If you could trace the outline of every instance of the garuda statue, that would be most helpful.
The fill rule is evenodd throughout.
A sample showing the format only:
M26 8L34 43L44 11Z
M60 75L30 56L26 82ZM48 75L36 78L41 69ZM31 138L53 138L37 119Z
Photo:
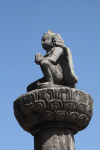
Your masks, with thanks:
M46 50L46 55L42 56L41 52L35 55L35 63L40 66L43 73L43 78L39 79L31 84L27 87L27 93L20 96L14 102L14 113L17 120L22 128L26 131L30 133L34 136L34 150L63 150L75 150L74 137L73 135L80 131L84 130L88 126L90 121L93 114L93 100L91 96L83 91L75 88L75 85L78 81L78 77L75 75L74 70L71 52L70 49L65 46L63 40L59 34L56 34L49 29L43 36L41 42L43 49Z
M43 73L43 78L40 79L30 84L27 88L27 90L28 92L35 89L48 87L61 86L68 86L72 88L75 88L75 83L79 82L78 81L78 77L75 75L74 70L72 58L72 55L70 49L64 45L64 41L63 40L59 34L56 34L50 30L48 30L43 36L41 42L43 49L46 50L46 55L42 56L42 54L41 53L37 53L35 56L35 63L38 65L40 65L40 67Z

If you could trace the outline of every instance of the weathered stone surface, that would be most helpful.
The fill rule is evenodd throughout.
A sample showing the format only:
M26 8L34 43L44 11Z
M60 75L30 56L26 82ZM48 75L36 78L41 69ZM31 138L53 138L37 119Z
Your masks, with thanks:
M51 128L47 129L41 130L39 132L34 135L34 141L35 145L34 146L34 150L75 150L75 147L73 133L72 134L71 130L62 128L58 129L60 128Z
M19 123L22 127L25 130L29 132L33 135L41 129L46 128L55 127L60 127L69 128L69 125L73 133L74 134L82 130L87 127L93 114L93 101L92 97L88 94L80 90L72 88L64 87L55 88L57 87L53 88L51 88L37 89L22 95L16 99L16 101L14 103L14 110L15 116Z
M56 86L54 84L60 85L64 85L73 88L75 88L75 83L79 82L78 81L78 77L75 75L74 70L72 58L72 55L70 49L64 45L64 41L63 40L59 34L56 34L50 30L48 30L43 36L41 42L43 49L46 50L46 55L42 56L42 55L40 52L35 55L35 63L38 65L40 65L40 67L43 73L43 78L40 79L30 84L27 88L27 90L28 92L32 90L37 89L41 87L42 84L42 87L45 81L46 85L43 86L45 87L52 87Z
M40 66L43 73L43 78L39 79L31 84L27 87L27 93L22 95L15 100L14 105L14 113L17 120L22 128L33 135L35 140L35 150L75 150L74 140L73 135L87 127L90 121L93 114L93 101L92 97L88 94L80 90L76 89L76 83L78 82L78 78L75 74L73 65L72 56L70 49L64 45L64 42L60 35L55 33L49 30L43 36L41 42L43 49L46 50L46 55L42 56L41 52L35 55L35 63Z

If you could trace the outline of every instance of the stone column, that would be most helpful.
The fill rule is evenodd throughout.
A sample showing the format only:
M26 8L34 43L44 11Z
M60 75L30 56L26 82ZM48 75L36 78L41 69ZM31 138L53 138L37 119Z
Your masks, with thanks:
M49 129L45 129L41 130L34 135L34 150L75 150L74 138L73 134L70 129L56 128L47 128Z
M78 131L81 131L87 127L90 121L93 114L93 101L92 97L88 94L80 90L74 88L62 87L47 88L39 89L34 90L22 95L15 100L14 105L14 113L17 120L22 128L26 131L30 133L34 136L34 144L35 150L75 150L74 139L73 135L78 133Z

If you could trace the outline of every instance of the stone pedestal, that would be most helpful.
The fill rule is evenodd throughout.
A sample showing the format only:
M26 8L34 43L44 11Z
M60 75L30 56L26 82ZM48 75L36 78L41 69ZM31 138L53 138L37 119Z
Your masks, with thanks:
M38 89L31 91L18 97L14 103L14 113L17 120L22 128L26 131L30 133L34 136L34 142L35 150L75 150L74 141L73 135L87 127L90 121L93 114L93 101L92 97L88 94L80 90L74 88L62 87L53 87L55 88L50 88Z

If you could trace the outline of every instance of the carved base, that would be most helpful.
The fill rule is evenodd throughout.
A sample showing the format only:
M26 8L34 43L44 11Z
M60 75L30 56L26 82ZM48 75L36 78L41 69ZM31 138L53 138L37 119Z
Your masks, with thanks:
M23 129L27 131L33 135L40 130L46 128L55 127L59 127L59 128L63 127L67 129L70 128L73 133L74 134L78 133L77 132L82 130L87 127L89 123L93 113L93 101L92 97L88 94L80 90L74 88L62 87L55 87L51 88L37 89L29 92L18 97L14 103L14 113L17 120Z
M37 89L50 88L55 88L62 87L62 85L58 85L53 83L54 82L43 82L45 83L40 83L37 85Z
M75 150L74 137L70 129L58 128L51 128L47 129L41 130L34 135L34 150Z
M65 85L60 85L54 84L51 82L46 82L44 77L40 79L38 79L38 80L34 82L29 85L28 84L27 91L28 92L38 89L47 88L53 88L57 87L55 88L60 87L65 87L66 89L66 86L72 88L76 88L75 84L71 84L67 83L67 85L63 86Z
M63 128L70 129L73 134L76 134L78 132L78 128L77 125L76 125L72 123L66 122L61 122L63 121L59 122L57 121L55 122L44 122L40 124L38 124L31 129L31 134L34 136L37 131L38 133L41 129L54 128L59 128L60 129L62 128L65 129Z

